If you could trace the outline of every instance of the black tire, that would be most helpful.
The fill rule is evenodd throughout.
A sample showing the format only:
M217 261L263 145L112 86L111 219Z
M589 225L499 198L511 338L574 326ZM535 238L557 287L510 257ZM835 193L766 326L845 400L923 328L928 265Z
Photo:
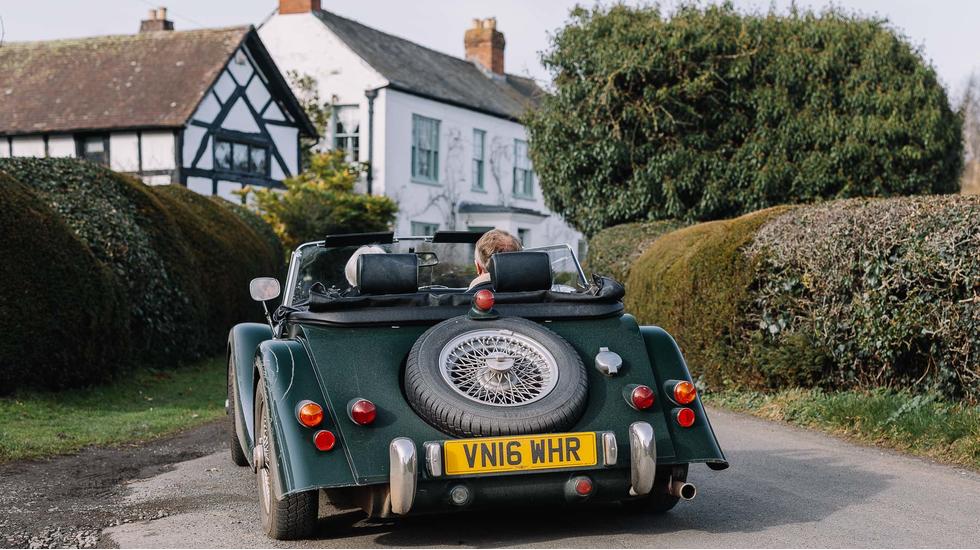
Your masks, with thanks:
M637 512L660 514L666 513L676 506L680 498L668 494L668 485L673 480L686 481L688 472L688 464L658 467L653 488L650 494L643 497L623 501L624 506Z
M564 339L540 325L522 318L503 318L495 320L474 320L461 316L439 323L421 335L413 347L406 363L405 388L407 399L418 415L443 432L461 437L513 435L567 431L581 417L587 402L587 373L580 357ZM479 402L463 396L446 381L440 370L440 355L445 346L459 336L476 330L505 330L512 331L540 345L554 357L557 370L557 382L551 391L538 400L522 405L502 406Z
M235 389L234 388L235 373L233 355L229 353L228 370L227 399L229 404L228 416L229 420L229 448L232 461L236 466L243 467L249 466L249 462L240 442L237 423L238 416L237 412L238 406Z
M315 532L318 516L319 493L315 490L287 495L280 500L276 500L273 488L276 456L274 439L271 435L269 414L266 405L264 381L260 378L256 391L255 408L256 445L264 445L266 461L264 467L255 469L259 495L260 518L264 532L270 537L277 540L294 540L308 538Z

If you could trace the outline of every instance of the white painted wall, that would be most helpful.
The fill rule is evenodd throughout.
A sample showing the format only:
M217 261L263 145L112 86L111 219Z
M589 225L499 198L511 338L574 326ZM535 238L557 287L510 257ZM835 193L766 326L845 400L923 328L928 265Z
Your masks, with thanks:
M136 132L115 132L110 134L109 145L109 157L111 169L123 172L137 172L139 169L139 139Z
M14 136L11 146L11 156L18 157L45 157L45 152L43 137L39 136Z
M10 149L10 144L6 136L0 136L0 158L8 158L11 156Z
M50 135L48 138L48 156L53 157L76 157L76 146L74 136L69 134L64 135Z

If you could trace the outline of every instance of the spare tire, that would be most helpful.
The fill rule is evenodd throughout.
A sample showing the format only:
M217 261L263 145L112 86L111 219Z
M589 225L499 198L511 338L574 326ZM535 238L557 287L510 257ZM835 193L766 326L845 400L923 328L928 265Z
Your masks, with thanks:
M536 323L520 318L502 318L494 320L474 320L461 316L437 324L421 335L410 352L405 369L405 389L408 401L418 415L443 432L462 437L512 435L567 431L579 419L586 405L587 393L587 373L580 357L564 339Z

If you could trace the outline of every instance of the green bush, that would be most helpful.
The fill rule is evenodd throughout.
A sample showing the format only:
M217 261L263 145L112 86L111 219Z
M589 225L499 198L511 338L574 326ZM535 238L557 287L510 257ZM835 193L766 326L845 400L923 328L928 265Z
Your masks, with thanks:
M228 332L234 324L247 320L261 319L261 305L251 300L249 293L249 280L261 276L278 276L281 269L282 249L273 247L235 214L232 208L225 208L211 199L180 186L169 185L149 188L176 221L185 243L193 254L193 269L202 293L206 298L203 304L207 322L196 328L204 334L208 352L220 350L226 343Z
M201 356L206 343L201 333L191 320L202 319L205 295L201 292L192 254L180 235L180 229L173 218L147 186L136 180L91 163L68 159L0 158L0 169L35 190L62 218L94 255L108 267L124 285L130 309L130 336L140 361L163 365Z
M124 300L124 292L116 277L101 264L52 209L29 188L0 171L0 194L3 198L0 214L0 279L3 289L0 293L0 394L24 387L51 389L87 384L105 379L128 365L129 353L128 313Z
M260 215L250 209L238 204L233 203L218 196L211 196L211 200L220 205L228 209L257 234L267 243L271 250L275 252L277 258L285 258L287 253L284 249L282 242L269 224L262 219ZM277 276L283 274L287 265L283 262L274 273L268 273L269 276Z
M586 266L589 271L610 277L624 284L628 279L630 268L648 247L659 237L664 234L682 227L683 223L672 220L632 223L615 226L602 230L590 239Z
M741 15L729 4L705 7L683 5L669 15L654 7L633 7L617 4L592 10L575 8L567 25L557 33L542 60L554 77L555 91L527 116L532 158L548 205L589 236L606 227L627 222L659 219L706 220L728 218L774 205L853 197L957 192L962 152L960 117L951 110L946 92L920 52L882 20L862 18L831 10L820 15L794 9L789 15Z
M764 389L819 386L826 389L883 387L935 393L976 403L980 392L980 258L980 196L949 196L885 199L851 199L790 209L770 209L732 220L700 224L671 233L657 240L633 267L629 281L628 307L643 322L661 325L676 336L693 370L710 387Z

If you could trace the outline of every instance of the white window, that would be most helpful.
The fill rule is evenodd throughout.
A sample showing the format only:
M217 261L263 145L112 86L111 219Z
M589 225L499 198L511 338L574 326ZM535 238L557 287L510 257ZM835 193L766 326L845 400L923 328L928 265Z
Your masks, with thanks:
M484 162L485 134L484 130L474 129L473 134L472 171L472 189L479 191L485 191L484 174Z
M413 221L411 224L411 236L433 236L439 228L439 224L424 222L417 222Z
M518 228L518 237L524 247L530 247L531 230L526 228Z
M528 153L528 145L526 141L519 140L515 140L514 147L513 191L513 196L525 198L533 198L533 172Z
M439 120L413 115L412 138L412 179L428 183L438 183L439 163Z
M214 167L217 172L228 172L247 175L269 176L269 146L256 143L247 143L224 138L216 137L214 141Z
M345 159L350 163L359 162L359 129L360 123L359 114L360 116L359 106L338 106L333 109L333 138L334 148L345 152Z

